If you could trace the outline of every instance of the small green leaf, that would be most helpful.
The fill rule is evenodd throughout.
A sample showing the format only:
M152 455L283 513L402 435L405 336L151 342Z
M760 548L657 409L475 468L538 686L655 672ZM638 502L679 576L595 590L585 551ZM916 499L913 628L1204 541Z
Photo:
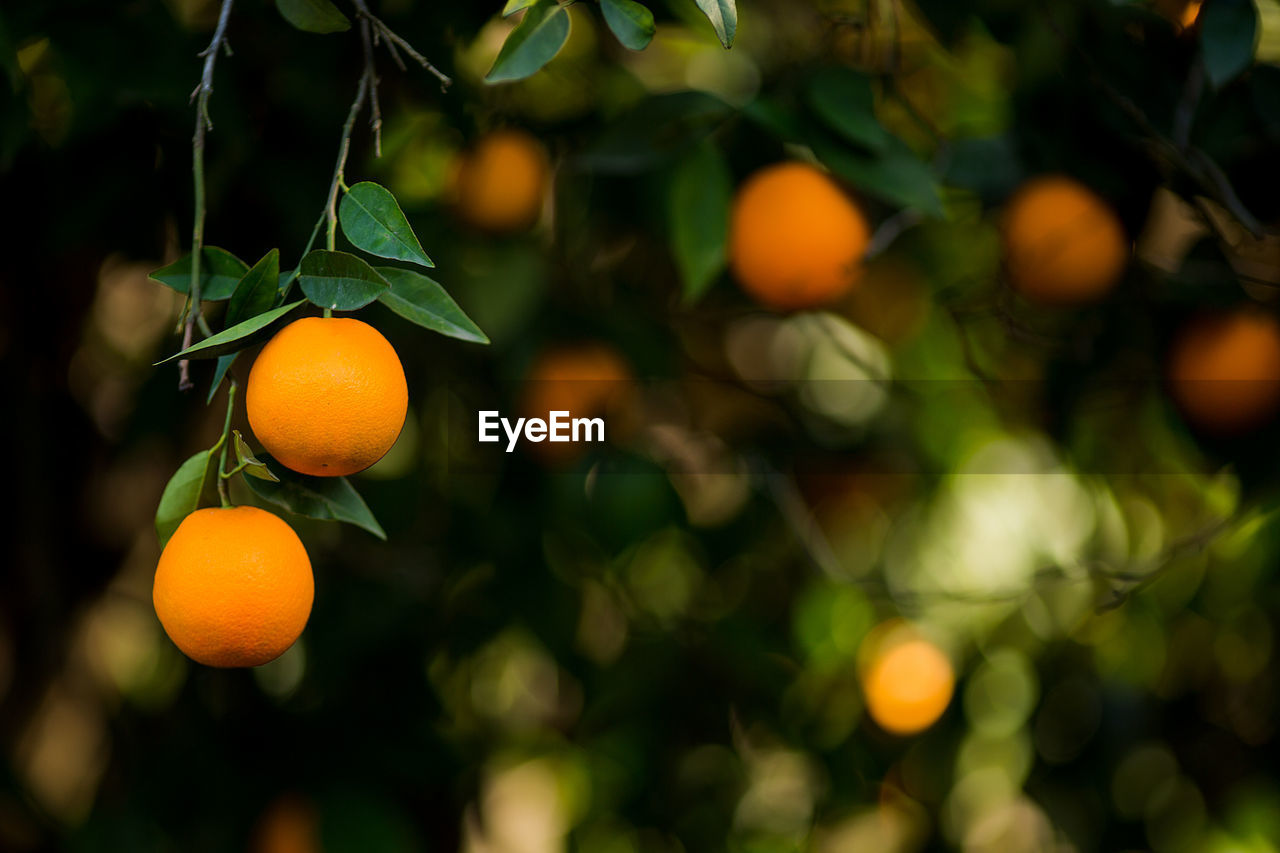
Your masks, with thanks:
M649 9L635 0L601 0L601 8L605 21L620 43L629 49L637 51L642 50L651 42L656 30L653 15Z
M182 358L202 359L219 357L237 352L270 335L278 323L306 300L298 300L259 315L227 329L201 341L184 350L156 363L158 365Z
M201 277L201 301L216 301L228 299L249 269L247 264L225 250L207 245L202 252ZM181 293L189 293L191 276L191 255L187 254L173 263L152 272L150 278Z
M1200 35L1206 72L1211 84L1220 89L1247 68L1253 60L1258 28L1257 10L1252 0L1213 0L1205 4L1200 17L1201 23Z
M256 458L238 430L233 430L233 437L238 466L243 466L243 473L273 482L279 482L278 478L263 462Z
M380 267L376 270L391 284L390 290L382 292L378 298L380 302L402 317L423 327L460 340L488 344L490 340L481 330L457 305L440 284L430 278L415 271L389 267Z
M812 134L810 138L813 152L832 171L850 182L860 190L894 205L917 210L937 218L943 218L944 214L935 177L930 167L916 156L905 144L893 136L887 151L873 155L864 153L822 134Z
M299 281L302 291L312 303L324 308L346 311L355 310L364 306L375 300L389 287L389 283L362 259L348 253L323 250L314 250L301 261Z
M275 482L254 478L246 478L245 482L256 495L266 501L296 514L315 519L339 521L355 525L385 541L386 535L360 496L345 477L311 477L294 472L263 454L265 464L279 479Z
M240 323L268 310L274 305L277 293L279 274L279 249L272 249L244 275L230 299L225 318L225 325L229 327Z
M228 354L219 356L215 366L209 392L207 396L207 404L211 404L220 387L223 380L232 364L238 356L238 352Z
M695 0L698 6L710 21L720 41L726 49L731 47L735 39L737 23L737 17L736 0Z
M536 0L527 10L522 20L508 36L485 80L488 84L522 79L531 75L540 69L556 55L567 39L570 31L570 19L567 11L554 0Z
M504 18L533 5L537 0L507 0L501 14Z
M329 0L276 0L277 8L285 19L296 28L308 32L324 34L346 31L350 28L350 20Z
M685 301L693 302L701 296L724 268L726 261L725 248L733 189L732 176L723 155L710 142L705 142L677 164L668 191L668 218L673 255L682 278Z
M844 68L832 68L817 72L810 80L806 90L808 104L816 116L830 128L851 141L873 151L882 151L890 144L891 136L880 124L874 113L874 99L870 79L865 75Z
M424 250L392 193L376 183L362 182L351 187L342 199L339 214L343 232L353 245L366 252L380 257L417 263L426 267L435 266Z
M162 494L155 518L155 526L162 549L184 519L203 504L217 503L216 466L212 465L212 451L202 450L183 462L167 484Z

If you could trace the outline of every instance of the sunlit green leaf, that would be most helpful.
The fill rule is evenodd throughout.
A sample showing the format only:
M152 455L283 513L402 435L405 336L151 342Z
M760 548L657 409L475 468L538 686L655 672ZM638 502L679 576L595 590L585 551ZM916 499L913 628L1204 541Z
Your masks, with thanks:
M314 250L305 257L300 266L299 284L303 292L312 303L324 308L346 311L358 309L372 302L389 287L389 283L362 259L348 253L323 250Z
M644 49L652 39L656 30L652 12L645 6L634 0L601 0L601 8L605 21L620 43L629 49L638 51Z
M244 466L243 472L249 475L274 482L279 482L278 477L260 460L255 457L239 430L233 430L233 438L236 457L238 466Z
M503 17L507 17L531 6L537 1L535 0L507 0L507 1L501 13Z
M433 263L424 250L392 193L376 183L360 182L351 187L343 197L339 210L339 217L344 234L354 246L366 252L381 257L417 263L427 267L434 267Z
M283 17L296 28L304 31L323 34L345 31L350 28L350 20L329 0L276 0L277 7Z
M425 328L462 340L487 344L490 340L457 305L440 284L428 277L415 271L389 267L380 267L376 269L390 284L390 289L381 293L378 298L380 302L402 317Z
M364 501L345 477L312 477L294 472L264 454L263 462L279 478L274 482L257 478L246 478L245 481L253 492L266 501L296 514L315 519L339 521L357 526L384 540L386 535Z
M570 20L567 11L554 0L536 0L526 11L523 19L508 36L485 80L489 83L494 83L522 79L531 75L540 69L556 55L567 39L570 31Z
M157 363L162 364L181 358L191 358L198 359L219 357L239 351L269 336L287 315L307 300L298 300L259 315L216 334L196 344Z
M731 47L736 36L737 20L736 0L694 0L710 21L719 39L725 48Z
M212 246L207 246L203 249L200 275L202 300L215 301L228 299L249 269L247 264L225 250ZM191 277L191 255L187 254L173 263L152 272L149 277L181 293L189 293Z

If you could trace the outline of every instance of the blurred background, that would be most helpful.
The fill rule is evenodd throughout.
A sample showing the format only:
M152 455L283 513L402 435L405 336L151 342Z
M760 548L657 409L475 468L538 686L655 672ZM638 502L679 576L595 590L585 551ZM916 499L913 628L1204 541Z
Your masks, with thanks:
M0 8L0 194L6 211L0 266L0 347L9 484L0 567L0 849L7 851L465 851L471 853L782 851L1280 851L1277 462L1274 419L1228 438L1187 421L1165 381L1171 343L1187 317L1242 306L1271 313L1280 264L1280 3L968 0L742 0L736 45L726 51L692 0L653 2L658 34L642 53L620 47L592 2L572 4L569 41L544 70L520 83L482 82L513 23L491 2L382 1L373 11L456 81L446 94L427 73L379 59L384 132L381 158L361 120L346 176L391 187L437 265L436 277L493 341L486 347L427 334L376 304L360 312L397 346L410 383L410 417L395 449L354 481L389 536L289 516L313 559L317 597L307 631L286 655L257 670L215 670L192 664L165 638L149 598L159 548L152 520L162 488L181 461L218 437L223 398L205 404L212 363L195 363L196 392L179 393L173 364L180 297L146 276L187 251L191 212L191 92L220 7L210 0L58 1ZM276 246L291 267L319 213L363 59L355 32L319 36L291 29L271 3L236 3L211 103L207 240L252 262ZM824 111L814 79L864 80L870 121L899 140L890 161L844 146L817 155L843 180L874 228L873 254L855 291L824 310L785 314L758 308L724 270L718 197L769 162L816 158L808 110ZM1102 300L1076 308L1033 305L1009 289L999 240L1002 209L1025 179L1067 173L1107 199L1135 248L1122 282ZM609 414L610 443L561 454L474 445L475 408L534 412L550 392ZM521 132L499 186L532 185L533 213L486 220L465 177L494 131ZM1251 57L1224 80L1219 71L1243 15L1253 22Z

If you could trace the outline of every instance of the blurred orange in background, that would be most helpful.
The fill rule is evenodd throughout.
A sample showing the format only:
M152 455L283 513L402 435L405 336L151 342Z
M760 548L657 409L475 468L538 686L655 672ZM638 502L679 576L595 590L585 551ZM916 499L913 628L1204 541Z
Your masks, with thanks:
M454 181L454 193L457 213L469 226L494 233L510 233L524 230L535 225L541 211L550 179L550 166L544 145L528 133L517 129L495 130L480 138L470 150L460 156Z
M1236 433L1258 426L1274 413L1280 400L1280 324L1272 315L1257 309L1245 308L1226 313L1203 314L1191 320L1178 334L1169 356L1169 377L1172 396L1188 421L1205 430L1221 433Z

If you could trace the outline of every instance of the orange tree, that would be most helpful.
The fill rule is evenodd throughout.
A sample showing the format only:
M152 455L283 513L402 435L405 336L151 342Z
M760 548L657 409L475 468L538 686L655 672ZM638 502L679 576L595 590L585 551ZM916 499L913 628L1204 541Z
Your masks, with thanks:
M1274 444L1280 349L1276 332L1276 7L1270 0L1169 3L829 0L733 0L466 3L223 2L49 5L0 10L0 58L15 97L5 102L0 162L14 217L0 321L25 500L10 538L18 547L0 599L0 729L9 763L0 844L7 849L232 849L281 843L340 850L1277 849ZM477 411L533 417L558 406L606 421L608 442L572 447L476 442Z

